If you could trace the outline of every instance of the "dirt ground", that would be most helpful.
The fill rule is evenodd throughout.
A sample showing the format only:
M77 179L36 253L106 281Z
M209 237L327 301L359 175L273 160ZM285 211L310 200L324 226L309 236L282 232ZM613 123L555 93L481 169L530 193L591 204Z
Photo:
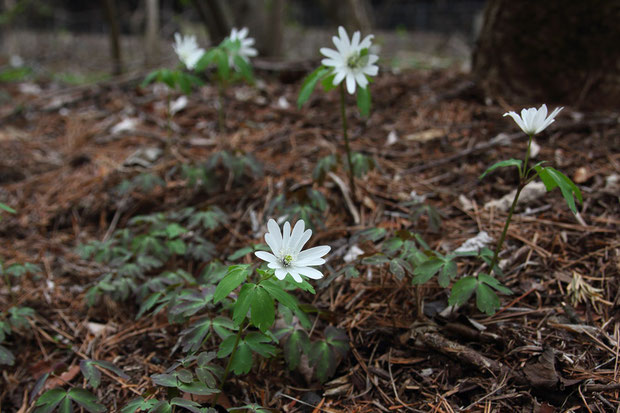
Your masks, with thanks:
M499 412L617 411L619 403L620 301L620 203L620 131L618 113L581 113L565 107L555 123L535 139L541 149L535 160L547 160L577 182L585 198L578 218L570 212L558 190L522 203L516 213L501 256L505 276L500 280L513 291L513 296L501 296L502 307L493 317L478 312L472 299L468 305L446 312L448 291L432 280L418 288L388 270L361 261L378 250L377 244L354 236L363 229L382 228L392 235L403 229L420 234L432 249L447 253L484 230L497 241L507 213L484 205L510 192L517 181L508 169L478 180L480 173L497 160L522 157L527 142L504 112L516 109L505 102L486 104L466 74L449 70L425 70L381 75L372 86L373 106L369 119L360 118L351 100L348 115L353 149L372 157L377 166L358 182L361 222L355 224L337 180L328 177L321 186L311 179L318 159L343 150L337 93L316 92L301 111L294 107L301 80L297 72L258 72L258 87L236 86L226 92L226 133L216 132L216 89L207 85L191 95L187 106L175 115L171 127L166 120L166 91L138 87L139 78L59 89L47 85L3 84L11 99L0 108L0 201L17 210L0 221L0 255L6 264L29 261L40 265L41 273L22 277L13 291L18 304L36 310L28 327L9 336L4 345L16 354L15 366L2 366L0 400L2 412L29 411L35 381L47 371L64 371L64 385L85 385L75 366L84 358L111 361L129 376L127 380L105 373L95 393L111 411L118 411L128 400L155 389L149 375L163 372L179 355L170 355L182 326L171 324L163 313L134 320L138 306L133 298L117 301L105 296L89 308L86 292L105 271L101 264L80 258L75 249L90 240L105 240L113 230L128 227L131 216L188 208L220 207L230 219L225 225L208 233L216 257L224 261L237 249L261 241L263 224L274 214L274 199L283 194L294 203L304 203L307 188L317 189L327 199L327 208L318 215L313 243L333 246L324 272L333 274L345 266L344 255L356 244L364 253L352 262L361 274L357 277L340 276L317 287L317 295L299 294L297 298L317 308L315 335L320 336L328 325L344 330L350 347L329 382L321 384L302 370L287 371L281 356L256 364L250 374L232 378L223 392L230 407L255 402L277 411L349 412L410 411L439 412L472 411ZM211 155L224 149L236 154L252 154L262 167L262 175L252 169L239 181L221 165L216 171L218 177L209 189L191 187L179 171L181 165L205 162ZM166 183L147 191L132 189L119 196L118 185L148 171ZM437 229L425 214L415 221L408 205L413 193L442 215ZM581 302L572 302L568 286L578 275L596 291ZM157 155L147 161L127 161L137 150L152 148ZM460 276L475 272L480 264L466 259L457 266ZM5 285L0 285L0 310L6 311L12 301ZM201 270L199 261L175 263L196 276ZM347 182L342 167L335 173Z

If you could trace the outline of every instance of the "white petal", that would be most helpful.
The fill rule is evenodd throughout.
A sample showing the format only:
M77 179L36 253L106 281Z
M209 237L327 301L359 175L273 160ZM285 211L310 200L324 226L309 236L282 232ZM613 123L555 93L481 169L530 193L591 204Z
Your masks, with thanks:
M343 26L339 26L338 31L340 40L342 45L348 47L346 48L350 48L351 43L350 43L347 32L346 31Z
M243 27L238 33L238 37L241 39L245 38L247 36L249 31L247 27Z
M289 222L288 221L284 223L283 230L282 248L287 250L290 246L291 227Z
M293 229L289 243L289 245L292 251L297 251L296 247L299 242L304 234L305 224L303 220L298 220L295 225Z
M323 258L314 257L310 258L307 258L302 260L298 259L295 262L295 266L316 266L324 264L327 261Z
M276 248L276 250L271 249L276 253L282 248L282 237L279 226L278 225L274 219L270 219L267 224L268 228L268 234L271 234L271 237Z
M302 267L300 268L296 268L296 269L299 273L312 279L320 279L324 276L320 271L310 267Z
M291 268L288 270L288 274L290 274L293 278L295 282L300 283L303 281L297 268Z
M304 231L298 242L294 247L294 252L295 250L298 254L310 238L312 234L312 230L308 229L309 230Z
M325 48L320 48L320 53L327 57L332 59L335 60L342 60L342 58L340 54L336 51L332 49L323 47Z
M363 73L372 76L376 76L378 73L378 66L374 65L370 66L367 66L364 68L362 70Z
M378 56L373 54L369 54L368 56L368 60L367 67L373 65L379 60L379 58Z
M279 280L283 280L286 276L288 272L288 270L279 268L277 269L275 269L275 275Z
M538 133L538 131L542 126L545 122L547 115L547 108L545 104L543 104L540 109L538 109L532 121L532 126L534 130Z
M355 90L355 86L356 84L354 76L352 73L347 73L346 78L346 82L347 90L349 94L354 94Z
M337 71L333 81L333 85L335 86L341 83L342 81L345 77L347 72L344 70L341 70Z
M360 72L355 75L355 76L356 81L360 88L365 89L368 84L368 81L363 73Z
M359 48L362 49L367 49L371 47L371 42L374 37L374 35L370 34L363 39L359 45Z
M265 261L270 263L277 262L278 258L274 255L270 253L263 251L255 251L255 256Z
M320 258L326 254L331 250L331 246L317 246L301 252L300 253L297 258L298 261L316 258Z
M524 123L523 122L523 121L519 115L513 111L511 111L503 114L504 118L505 116L509 116L513 118L513 119L524 132L526 128Z
M325 58L327 59L322 59L321 64L328 67L336 67L341 65L341 62L337 60L331 59L329 59Z
M351 48L354 49L358 49L361 35L359 31L355 31L352 37L351 42Z

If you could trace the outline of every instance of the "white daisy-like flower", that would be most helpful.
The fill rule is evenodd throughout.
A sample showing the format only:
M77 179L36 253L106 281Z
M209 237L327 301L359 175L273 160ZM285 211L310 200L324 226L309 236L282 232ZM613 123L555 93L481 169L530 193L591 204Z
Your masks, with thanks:
M280 228L274 219L270 219L268 223L268 231L265 235L265 240L273 253L262 251L255 252L256 257L268 262L268 267L275 270L275 275L279 280L283 280L289 273L297 283L302 283L301 275L305 276L312 279L319 279L323 277L323 273L311 266L323 265L326 261L322 257L330 251L331 247L327 246L319 246L301 251L313 233L310 229L304 231L305 224L303 220L297 221L291 233L291 226L289 222L285 222L282 234Z
M547 117L548 110L544 103L538 110L534 107L526 109L522 109L520 116L513 111L507 112L502 116L511 116L518 125L527 135L531 136L540 133L555 121L555 117L564 107L558 107Z
M249 32L248 28L244 27L240 31L233 27L229 38L232 41L240 41L240 47L236 54L243 58L248 63L250 57L254 57L258 54L256 49L252 47L256 41L252 38L247 36ZM231 55L230 58L230 65L233 66L234 64L233 60L235 55Z
M332 38L334 44L337 50L326 48L321 48L320 53L327 57L320 62L325 66L334 68L332 73L336 73L333 82L334 86L339 85L345 78L348 93L353 94L356 88L356 84L362 88L366 88L368 84L367 76L377 76L379 67L375 64L378 60L378 56L369 52L374 35L370 34L360 41L361 36L359 31L354 32L350 40L344 27L340 26L338 29L339 35Z
M193 70L200 59L205 54L205 50L199 47L196 40L196 36L190 35L183 36L178 33L174 34L175 43L173 44L173 48L180 60L189 70Z

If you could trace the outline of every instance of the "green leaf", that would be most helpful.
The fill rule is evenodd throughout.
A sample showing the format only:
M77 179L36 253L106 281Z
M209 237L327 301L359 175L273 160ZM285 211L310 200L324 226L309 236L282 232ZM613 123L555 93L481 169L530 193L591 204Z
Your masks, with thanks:
M478 283L476 290L476 303L479 310L485 313L490 316L494 314L500 306L500 302L499 298L495 292L489 287L483 283Z
M512 295L512 291L506 287L501 284L498 280L485 273L479 273L478 276L479 281L487 284L496 290L503 293L507 295Z
M226 297L236 288L247 279L251 271L251 270L249 265L234 265L229 267L226 275L217 285L214 295L213 300L216 304Z
M281 287L281 283L276 282L272 280L261 281L260 285L261 285L274 299L294 312L299 311L297 300L293 296L289 294Z
M317 82L326 75L332 70L322 66L320 66L316 69L304 79L297 102L298 108L299 108L308 100L316 86Z
M309 354L310 363L314 365L316 369L315 373L320 382L324 382L335 373L336 367L335 354L330 350L330 346L324 341L318 341L313 344Z
M194 413L200 413L202 412L200 404L194 401L181 398L177 397L174 397L170 402L171 405L178 406L182 407Z
M137 411L146 411L152 409L157 402L157 400L155 399L144 400L143 396L133 399L126 405L121 409L121 413L134 413Z
M330 155L320 158L317 163L313 171L313 180L320 184L324 181L328 173L329 172L334 170L337 164L337 158L334 154L330 154Z
M14 365L15 359L15 357L12 352L5 347L1 345L0 346L0 365L7 365L11 366Z
M254 293L251 299L251 323L263 332L267 331L273 324L275 320L275 308L273 299L268 292L260 286L254 290Z
M217 48L214 48L206 52L197 63L195 67L195 71L197 72L201 72L205 70L215 59L216 55L220 52Z
M321 83L325 92L329 92L337 87L337 85L334 85L335 73L332 72L332 73L326 76L321 79Z
M207 395L217 393L220 391L216 389L212 389L208 387L203 383L199 381L194 381L190 383L180 383L178 386L179 389L185 392L198 395Z
M252 352L250 348L246 343L242 341L239 345L235 354L231 362L231 367L233 372L237 375L247 374L250 371L253 364Z
M70 399L68 398L64 398L60 404L58 410L59 413L73 413L73 407Z
M220 52L215 55L215 61L217 66L218 74L221 80L226 81L230 79L230 68L229 63L228 54L221 49Z
M72 400L91 413L102 413L107 411L106 407L98 402L98 398L93 394L85 389L79 388L73 388L67 393L67 397Z
M272 339L268 336L259 332L251 332L244 338L243 342L253 351L266 358L273 357L276 353L276 349L272 344L268 344Z
M160 291L158 292L152 293L147 299L143 301L141 305L138 313L136 316L136 320L140 318L144 313L148 311L156 304L159 299L163 294L164 293Z
M578 187L565 175L561 172L551 167L534 166L535 169L546 187L547 191L550 191L557 187L559 187L563 196L572 212L576 215L577 211L574 199L575 196L581 204L583 201L582 194Z
M451 260L447 260L442 267L438 277L438 282L441 287L446 288L449 286L450 280L456 277L457 273L457 265L455 261Z
M210 318L204 317L197 320L187 329L182 331L180 337L183 351L188 353L188 351L193 353L199 350L203 342L210 330L212 324Z
M390 262L389 269L390 267L390 272L396 276L399 280L403 279L405 275L405 271L402 264L399 261L399 259L391 259Z
M121 378L125 380L129 380L130 378L124 371L116 366L110 362L102 360L92 360L92 363L100 367L112 372Z
M146 86L152 82L158 77L160 76L160 70L154 70L147 75L141 84L141 87L145 87Z
M371 96L368 87L364 88L359 87L357 93L357 105L359 109L362 116L366 117L369 115L371 104Z
M230 261L235 261L241 258L254 251L254 248L251 246L247 246L241 248L237 250L227 258Z
M249 310L252 303L252 300L256 290L256 284L251 283L247 283L242 286L237 299L234 305L233 316L233 321L236 326L240 326L247 314Z
M67 396L67 392L63 389L58 388L54 388L43 393L38 399L35 404L36 408L34 413L49 413L53 411L61 402Z
M421 264L415 268L413 275L412 283L417 284L422 284L430 280L440 269L444 265L444 261L440 259L436 258L431 258Z
M92 362L92 360L81 360L79 365L82 373L84 377L89 383L93 388L97 388L99 386L101 379L101 374L99 370L95 366Z
M472 295L475 290L478 283L477 279L472 276L466 276L457 281L452 287L451 294L449 300L449 305L460 305L465 303Z
M9 213L14 214L17 212L12 208L5 204L0 202L0 210L3 210Z
M480 175L481 176L477 179L482 179L488 174L494 170L498 168L504 167L515 166L517 167L520 175L521 175L521 173L522 161L517 159L508 159L510 160L506 160L498 162L489 167L484 173Z
M252 83L254 79L253 77L252 68L250 64L244 58L237 54L233 59L235 67L240 73L243 78L249 83Z
M307 333L303 330L298 329L292 332L290 336L288 337L284 346L284 356L290 370L296 369L299 364L302 354L308 354L310 349L310 342Z
M152 408L149 412L150 413L172 413L172 407L169 403L168 401L162 400L163 401L158 401Z

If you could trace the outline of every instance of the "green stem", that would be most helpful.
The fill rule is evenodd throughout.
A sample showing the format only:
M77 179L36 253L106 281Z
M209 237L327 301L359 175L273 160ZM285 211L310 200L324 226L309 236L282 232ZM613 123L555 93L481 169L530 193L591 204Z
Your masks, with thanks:
M348 173L349 179L352 195L353 200L357 201L355 182L354 183L353 169L350 146L349 144L345 105L346 97L344 87L344 81L340 85L341 114L342 119L344 142L345 140L345 147L347 155L348 169Z
M227 378L230 372L231 366L239 344L241 336L246 324L245 320L239 328L234 345L227 364L225 370L219 389L219 391L216 395L212 403L212 407L215 407L220 396L222 392Z
M524 185L520 183L509 211L509 213L501 235L500 239L496 248L494 254L490 267L490 272L492 273L496 264L497 264L499 253L506 237L508 228L515 209L518 201L519 196L521 192L524 187Z
M533 138L533 134L529 135L529 139L526 153L524 162L521 171L520 181L523 182L527 175L527 166L529 159L530 155L531 145Z

